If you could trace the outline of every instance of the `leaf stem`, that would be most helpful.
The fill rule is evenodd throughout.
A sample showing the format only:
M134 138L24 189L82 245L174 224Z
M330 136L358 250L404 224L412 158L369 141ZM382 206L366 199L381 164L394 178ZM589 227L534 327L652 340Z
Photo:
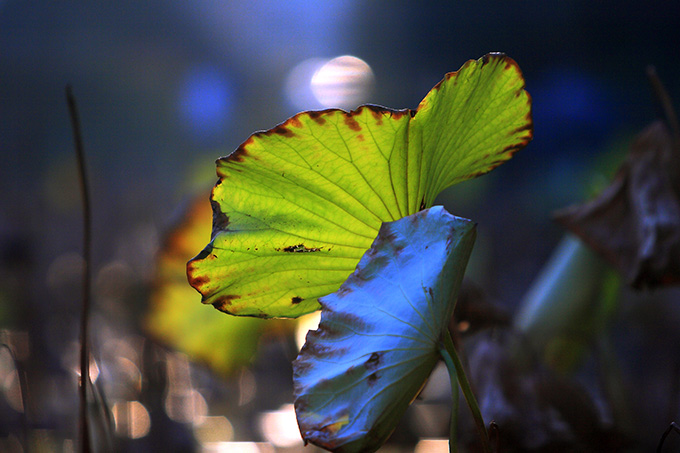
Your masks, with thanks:
M479 433L482 446L482 451L486 453L492 453L487 430L480 410L466 375L462 364L459 358L451 337L450 333L447 329L444 335L443 346L439 349L443 359L446 364L451 377L452 393L458 394L458 390L453 376L456 376L457 383L461 389L472 414L474 420ZM457 440L452 437L450 440L450 445L454 444ZM452 419L451 433L454 434L453 421Z
M89 194L83 143L78 112L75 99L70 84L66 89L66 95L73 133L76 156L78 167L83 213L83 256L84 260L83 271L81 320L80 327L80 340L81 344L80 355L80 384L79 388L80 404L80 452L89 453L91 449L88 415L87 398L87 390L90 383L88 337L89 323L91 272L90 268L91 254L91 218Z
M680 124L671 99L669 94L664 85L658 76L654 66L647 66L647 74L649 81L666 118L667 122L671 129L677 146L678 142L680 142Z

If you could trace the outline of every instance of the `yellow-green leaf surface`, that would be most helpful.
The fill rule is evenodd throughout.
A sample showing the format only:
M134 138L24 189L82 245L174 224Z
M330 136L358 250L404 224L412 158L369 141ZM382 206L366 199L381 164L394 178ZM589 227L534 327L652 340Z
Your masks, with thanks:
M382 223L399 219L431 206L437 194L450 185L488 172L528 143L532 136L530 97L524 89L524 80L516 62L502 54L489 54L478 60L469 60L459 71L449 74L427 94L416 111L365 105L354 111L330 110L301 113L270 130L256 133L232 153L217 162L218 182L212 192L213 220L212 241L188 265L189 282L203 295L203 301L231 314L265 317L295 317L319 308L317 298L335 291L353 270L376 236Z
M306 342L294 364L295 407L302 438L332 451L343 452L371 452L377 450L392 432L406 409L422 387L438 360L441 339L451 317L466 265L474 243L475 229L473 222L453 216L438 206L393 222L384 223L370 250L363 256L356 269L338 291L320 299L322 309L319 330L308 332Z
M200 297L186 282L186 262L205 241L206 236L210 234L210 206L202 195L191 202L179 223L169 232L156 262L157 270L149 308L144 320L144 327L151 335L165 344L185 353L194 361L203 363L223 375L228 375L251 362L257 350L258 344L264 333L282 333L293 329L295 323L289 320L264 320L244 317L218 316L213 308L199 304Z

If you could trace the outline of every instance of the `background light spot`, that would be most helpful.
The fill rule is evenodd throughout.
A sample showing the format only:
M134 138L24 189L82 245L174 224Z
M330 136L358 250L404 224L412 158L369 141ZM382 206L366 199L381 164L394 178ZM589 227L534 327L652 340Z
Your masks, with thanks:
M270 444L262 442L215 442L211 443L206 443L201 445L201 453L275 453L276 449Z
M448 439L421 439L416 445L415 449L415 453L444 453L449 452L449 443Z
M374 83L374 76L370 67L365 61L353 56L340 56L329 61L319 68L312 77L311 84L311 89L317 100L325 107L334 107L346 109L355 109L359 104L367 102Z
M234 436L234 430L230 421L225 416L207 416L202 419L200 424L194 426L193 430L195 438L201 445L208 444L231 441Z
M321 314L321 310L303 316L298 319L298 324L296 328L295 335L296 343L299 351L305 343L308 331L317 329L320 322Z
M150 416L145 406L138 401L127 401L115 403L112 408L112 412L114 417L116 432L119 435L134 439L140 438L146 436L149 432L151 425L151 421Z
M179 111L180 119L187 129L196 139L205 140L213 140L225 132L228 121L228 117L232 107L233 97L232 90L224 74L212 67L197 66L188 72L183 81L179 91Z
M260 430L264 438L275 446L282 448L289 448L303 445L298 426L293 404L287 404L280 407L279 410L265 412L260 416L259 423Z
M285 87L285 91L286 97L290 105L297 111L312 110L324 107L317 99L311 88L312 79L317 71L329 61L327 59L315 58L311 58L298 63L290 72L287 77Z

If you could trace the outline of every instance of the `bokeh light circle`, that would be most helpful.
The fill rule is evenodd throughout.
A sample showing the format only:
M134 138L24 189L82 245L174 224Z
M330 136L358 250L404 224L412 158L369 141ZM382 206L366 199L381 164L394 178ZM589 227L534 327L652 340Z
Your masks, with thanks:
M189 70L182 81L178 95L178 107L180 119L185 129L193 135L195 139L206 141L215 139L225 132L233 102L233 93L229 82L224 74L214 67L200 65Z
M348 110L356 108L360 103L366 103L374 84L374 75L369 65L361 59L353 56L345 55L330 60L320 67L313 75L311 81L311 89L318 102L324 107L334 107Z

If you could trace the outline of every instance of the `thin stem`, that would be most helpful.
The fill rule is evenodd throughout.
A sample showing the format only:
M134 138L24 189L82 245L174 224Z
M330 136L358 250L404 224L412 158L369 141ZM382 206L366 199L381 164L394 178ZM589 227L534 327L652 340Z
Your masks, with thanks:
M89 324L91 272L90 268L91 256L91 218L89 192L84 153L79 117L75 99L71 87L66 86L66 95L74 139L74 143L78 168L83 214L83 262L82 304L80 330L80 383L79 387L80 405L79 419L80 423L80 448L83 453L89 453L91 449L88 415L87 396L87 390L90 383L88 336Z
M673 365L673 371L671 377L671 390L669 393L669 405L667 415L667 419L672 420L674 419L678 412L678 400L680 397L680 361L676 359Z
M654 66L648 66L647 71L647 76L664 113L667 121L672 131L676 144L680 141L680 124L668 92L658 76Z
M492 453L488 434L481 412L466 375L462 364L458 356L449 331L447 330L444 335L444 340L443 345L439 350L447 366L450 375L455 373L457 380L472 414L474 420L479 433L482 446L482 451L486 453ZM450 443L455 442L451 438ZM452 378L452 386L454 385Z
M680 426L674 422L671 422L671 423L664 433L662 435L656 450L657 453L661 453L666 437L669 435L672 430L674 430L679 433L680 433Z
M455 367L453 361L447 351L442 347L441 355L449 371L449 375L451 383L452 404L450 422L449 453L457 453L457 436L458 413L459 403L459 387L456 373L452 371Z
M495 450L493 450L497 453L500 453L500 441L499 428L497 424L493 419L489 424L489 430L488 428L490 438L493 438L494 442Z

